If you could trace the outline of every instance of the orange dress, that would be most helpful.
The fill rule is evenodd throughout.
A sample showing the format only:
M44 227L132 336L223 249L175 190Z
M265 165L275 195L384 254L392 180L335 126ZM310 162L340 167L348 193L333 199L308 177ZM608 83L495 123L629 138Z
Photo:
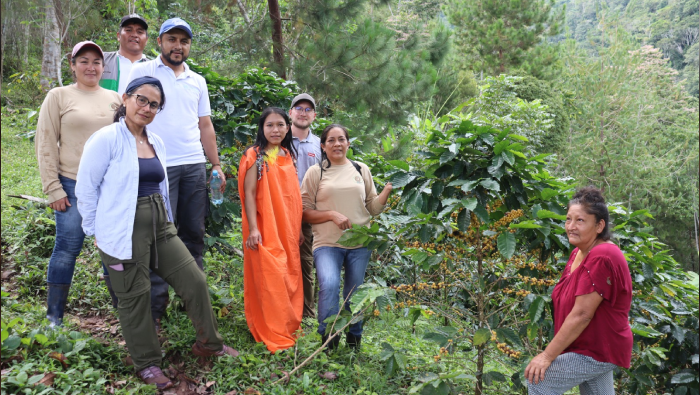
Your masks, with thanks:
M262 166L262 175L257 182L256 200L257 208L257 224L263 240L256 251L245 247L245 242L250 234L245 207L245 196L244 185L246 172L255 171L257 155L254 148L249 148L241 159L238 184L242 207L242 230L244 245L244 305L247 324L256 341L263 341L271 353L294 346L296 339L295 332L300 329L303 309L303 287L299 247L299 235L301 230L302 208L301 196L295 166L289 154L277 157L276 161L267 161Z

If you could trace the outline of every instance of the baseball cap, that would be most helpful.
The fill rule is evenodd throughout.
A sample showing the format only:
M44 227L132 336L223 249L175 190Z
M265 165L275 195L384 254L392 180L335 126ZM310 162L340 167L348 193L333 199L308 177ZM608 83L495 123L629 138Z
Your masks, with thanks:
M159 32L159 36L163 34L168 32L173 29L180 29L186 32L191 39L192 37L192 31L190 25L186 22L180 18L172 18L167 20L162 24Z
M302 100L308 101L312 104L314 109L315 109L316 106L315 101L312 96L306 93L302 93L294 97L292 101L291 107L293 107L300 101L304 101Z
M80 51L84 49L88 49L88 48L97 50L102 58L104 59L104 54L101 48L95 43L91 41L83 41L78 43L73 47L73 49L71 55L71 57L75 57Z
M120 29L131 22L132 23L137 23L139 24L147 30L148 29L148 25L145 19L139 15L135 13L124 16L121 20L120 25L119 24Z

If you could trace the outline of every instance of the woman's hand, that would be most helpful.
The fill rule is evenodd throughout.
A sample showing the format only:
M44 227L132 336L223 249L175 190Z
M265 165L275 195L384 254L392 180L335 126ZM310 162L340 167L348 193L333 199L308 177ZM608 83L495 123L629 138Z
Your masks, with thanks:
M385 187L383 191L382 192L386 191L387 195L390 194L393 189L393 186L391 182L389 182L385 184Z
M67 207L71 207L72 206L69 202L68 198L64 197L51 203L49 203L49 207L56 211L60 211L62 212L66 211Z
M347 217L342 214L335 211L330 211L331 219L339 228L339 229L344 230L351 229L352 225L350 221Z
M525 370L525 376L527 380L531 383L537 384L544 380L545 375L546 371L552 363L553 359L548 356L546 352L542 352L532 359L528 365Z
M254 229L250 231L250 234L245 244L247 248L254 250L258 250L258 244L262 245L262 238L260 233L258 229Z
M304 243L305 239L305 238L302 232L300 232L299 236L298 243L300 246Z

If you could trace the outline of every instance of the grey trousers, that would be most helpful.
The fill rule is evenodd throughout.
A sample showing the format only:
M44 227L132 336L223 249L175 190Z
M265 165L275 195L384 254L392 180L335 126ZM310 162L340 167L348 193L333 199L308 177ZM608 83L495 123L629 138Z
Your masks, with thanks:
M178 236L182 241L194 259L198 267L203 270L203 261L205 221L209 208L209 202L207 186L206 168L204 163L185 165L167 167L171 209L178 232ZM152 315L154 320L160 318L164 313L168 303L168 284L155 273L151 272L150 275L152 291Z
M315 300L316 296L315 285L314 262L312 245L313 247L313 234L311 224L306 223L302 223L302 230L304 237L304 242L300 247L301 264L304 296L303 318L309 317L314 318L315 316Z
M613 372L616 365L609 363L599 362L590 357L575 353L565 353L557 357L546 371L544 380L536 384L528 382L528 395L561 395L578 385L581 395L615 395Z

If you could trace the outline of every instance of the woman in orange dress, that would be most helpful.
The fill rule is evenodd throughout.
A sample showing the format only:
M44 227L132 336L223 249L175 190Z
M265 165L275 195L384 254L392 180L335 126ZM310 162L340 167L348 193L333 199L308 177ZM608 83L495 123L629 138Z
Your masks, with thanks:
M296 343L296 331L300 329L303 307L303 287L299 246L304 241L301 232L302 204L295 163L296 158L288 115L281 108L271 107L265 109L261 114L255 143L244 152L239 168L239 192L242 203L242 228L244 244L244 302L246 319L250 330L255 340L264 342L270 352L287 349Z

